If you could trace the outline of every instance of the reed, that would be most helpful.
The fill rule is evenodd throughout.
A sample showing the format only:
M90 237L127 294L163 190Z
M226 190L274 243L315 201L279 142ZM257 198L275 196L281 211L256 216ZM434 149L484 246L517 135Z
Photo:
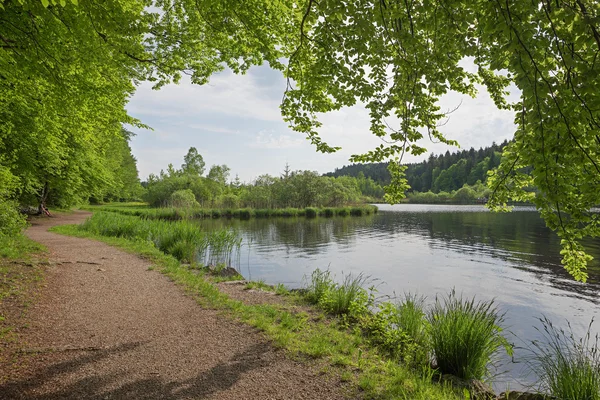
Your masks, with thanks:
M359 216L368 215L377 212L377 207L371 205L331 208L332 207L318 208L314 207L300 208L264 209L214 209L191 207L193 208L179 208L171 207L155 208L139 206L109 205L100 206L91 206L86 208L92 211L105 211L130 216L135 216L146 219L155 220L176 221L192 219L217 218L237 218L245 220L252 218L295 217L301 217L314 218L318 216L326 217L341 216L339 217L352 216Z
M427 317L429 325L431 345L437 366L442 374L451 374L464 379L482 379L489 376L489 367L500 347L504 347L508 353L512 355L512 348L502 334L501 326L504 320L504 316L496 308L493 301L482 301L476 302L474 298L470 299L464 299L453 291L441 301L437 298Z
M535 328L541 333L545 340L532 342L533 359L531 364L535 372L540 378L541 390L558 399L571 400L600 400L600 351L598 334L592 337L591 333L592 321L588 327L587 332L582 338L576 338L569 323L567 330L556 328L546 316L539 319L543 328Z
M204 232L197 225L187 221L167 221L144 219L132 216L124 216L113 213L97 212L80 226L81 230L104 236L110 236L142 241L150 242L157 248L163 252L171 255L183 262L192 264L199 263L205 265L216 265L222 263L231 266L236 255L238 258L242 240L236 232L228 230L222 230L211 232Z

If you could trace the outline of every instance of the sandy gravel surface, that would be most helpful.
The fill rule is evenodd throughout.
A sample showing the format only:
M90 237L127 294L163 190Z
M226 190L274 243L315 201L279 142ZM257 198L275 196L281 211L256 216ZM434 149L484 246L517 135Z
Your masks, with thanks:
M78 223L90 215L83 212L38 222L28 230L27 235L49 247L51 266L47 274L47 280L39 301L29 312L30 327L22 338L25 352L41 352L27 372L0 386L0 399L284 399L342 399L341 387L307 366L286 358L283 352L275 349L255 330L202 308L180 288L158 272L148 270L149 262L99 242L63 236L47 232L48 227L55 224Z

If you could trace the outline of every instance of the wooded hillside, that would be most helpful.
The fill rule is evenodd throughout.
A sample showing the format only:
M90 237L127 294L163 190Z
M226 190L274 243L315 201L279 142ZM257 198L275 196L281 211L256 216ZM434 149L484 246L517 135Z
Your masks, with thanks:
M494 169L500 165L501 154L502 150L509 142L505 141L500 144L493 143L491 146L477 150L473 148L465 150L437 155L431 154L428 159L422 162L407 164L406 176L412 191L424 192L431 191L435 193L442 191L449 192L460 189L464 184L473 185L478 181L485 182L487 178L487 171ZM345 166L323 175L332 177L347 176L359 177L363 176L383 185L389 184L391 179L387 161L382 163L354 164Z

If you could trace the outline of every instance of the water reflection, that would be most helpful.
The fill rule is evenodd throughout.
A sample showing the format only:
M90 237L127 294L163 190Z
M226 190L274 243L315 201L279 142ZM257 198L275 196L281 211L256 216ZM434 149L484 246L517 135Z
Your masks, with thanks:
M380 294L389 296L407 291L418 292L432 300L439 293L447 293L452 287L466 295L486 299L493 298L506 313L507 322L518 345L540 337L534 328L540 315L546 315L561 326L569 319L576 333L582 333L593 316L600 317L599 293L600 289L600 242L586 241L586 249L597 258L588 266L589 284L581 284L573 281L560 263L560 242L554 233L550 231L532 208L518 208L510 214L491 213L481 206L430 206L411 205L381 206L379 214L365 217L298 219L209 220L200 222L208 229L230 226L240 231L245 243L241 258L241 273L252 279L263 279L269 283L282 282L293 287L301 286L303 277L316 268L329 268L341 278L341 273L366 273L378 280ZM513 364L511 360L503 359L501 369L509 372L496 380L496 388L502 390L508 382L515 389L531 382L522 364Z

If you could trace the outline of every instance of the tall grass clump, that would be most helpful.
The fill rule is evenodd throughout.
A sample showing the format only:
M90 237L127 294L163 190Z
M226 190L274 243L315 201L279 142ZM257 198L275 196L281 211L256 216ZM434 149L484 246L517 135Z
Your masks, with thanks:
M331 208L324 208L322 211L322 215L329 218L334 216L335 214L335 210Z
M439 370L444 374L451 374L464 379L482 379L489 376L489 367L500 347L504 347L508 353L512 355L512 348L502 334L502 325L505 316L499 312L492 301L482 301L476 302L474 298L467 299L457 296L454 290L441 301L437 298L427 317L429 328L432 351Z
M349 209L347 208L343 208L337 208L335 211L336 215L339 216L348 216L349 214Z
M367 283L368 279L363 273L355 276L351 274L346 275L342 283L335 283L331 276L330 271L323 271L316 269L312 274L306 288L305 297L310 303L315 304L325 311L334 315L347 315L353 307L356 307L356 303L366 303L368 299L367 291L362 287Z
M237 254L238 258L241 245L241 239L236 232L225 230L206 232L202 231L198 225L187 221L167 221L143 219L138 217L118 215L114 213L100 212L95 214L80 225L79 229L103 236L118 237L152 243L159 250L174 257L183 262L193 264L198 263L214 265L222 263L231 265Z
M368 297L366 291L363 287L369 279L362 273L355 276L351 274L346 275L342 283L333 285L325 294L325 295L320 302L320 306L326 311L335 315L339 315L348 314L352 306L357 302L366 302Z
M330 289L334 284L330 271L328 270L323 271L318 268L311 273L310 279L307 283L304 296L311 304L319 304L320 300L324 297L326 292L330 290Z
M319 209L311 207L307 207L306 209L305 207L305 216L308 218L314 218L318 216Z
M354 207L350 209L350 215L355 216L362 216L365 211L363 208L359 207Z
M577 339L573 333L570 323L567 330L556 328L548 318L539 318L543 328L536 328L544 337L544 342L534 341L531 349L533 353L533 360L531 364L535 372L540 378L541 390L549 394L554 398L564 400L600 400L600 351L598 334L592 339L591 330L593 319L588 328L587 333L581 338Z

